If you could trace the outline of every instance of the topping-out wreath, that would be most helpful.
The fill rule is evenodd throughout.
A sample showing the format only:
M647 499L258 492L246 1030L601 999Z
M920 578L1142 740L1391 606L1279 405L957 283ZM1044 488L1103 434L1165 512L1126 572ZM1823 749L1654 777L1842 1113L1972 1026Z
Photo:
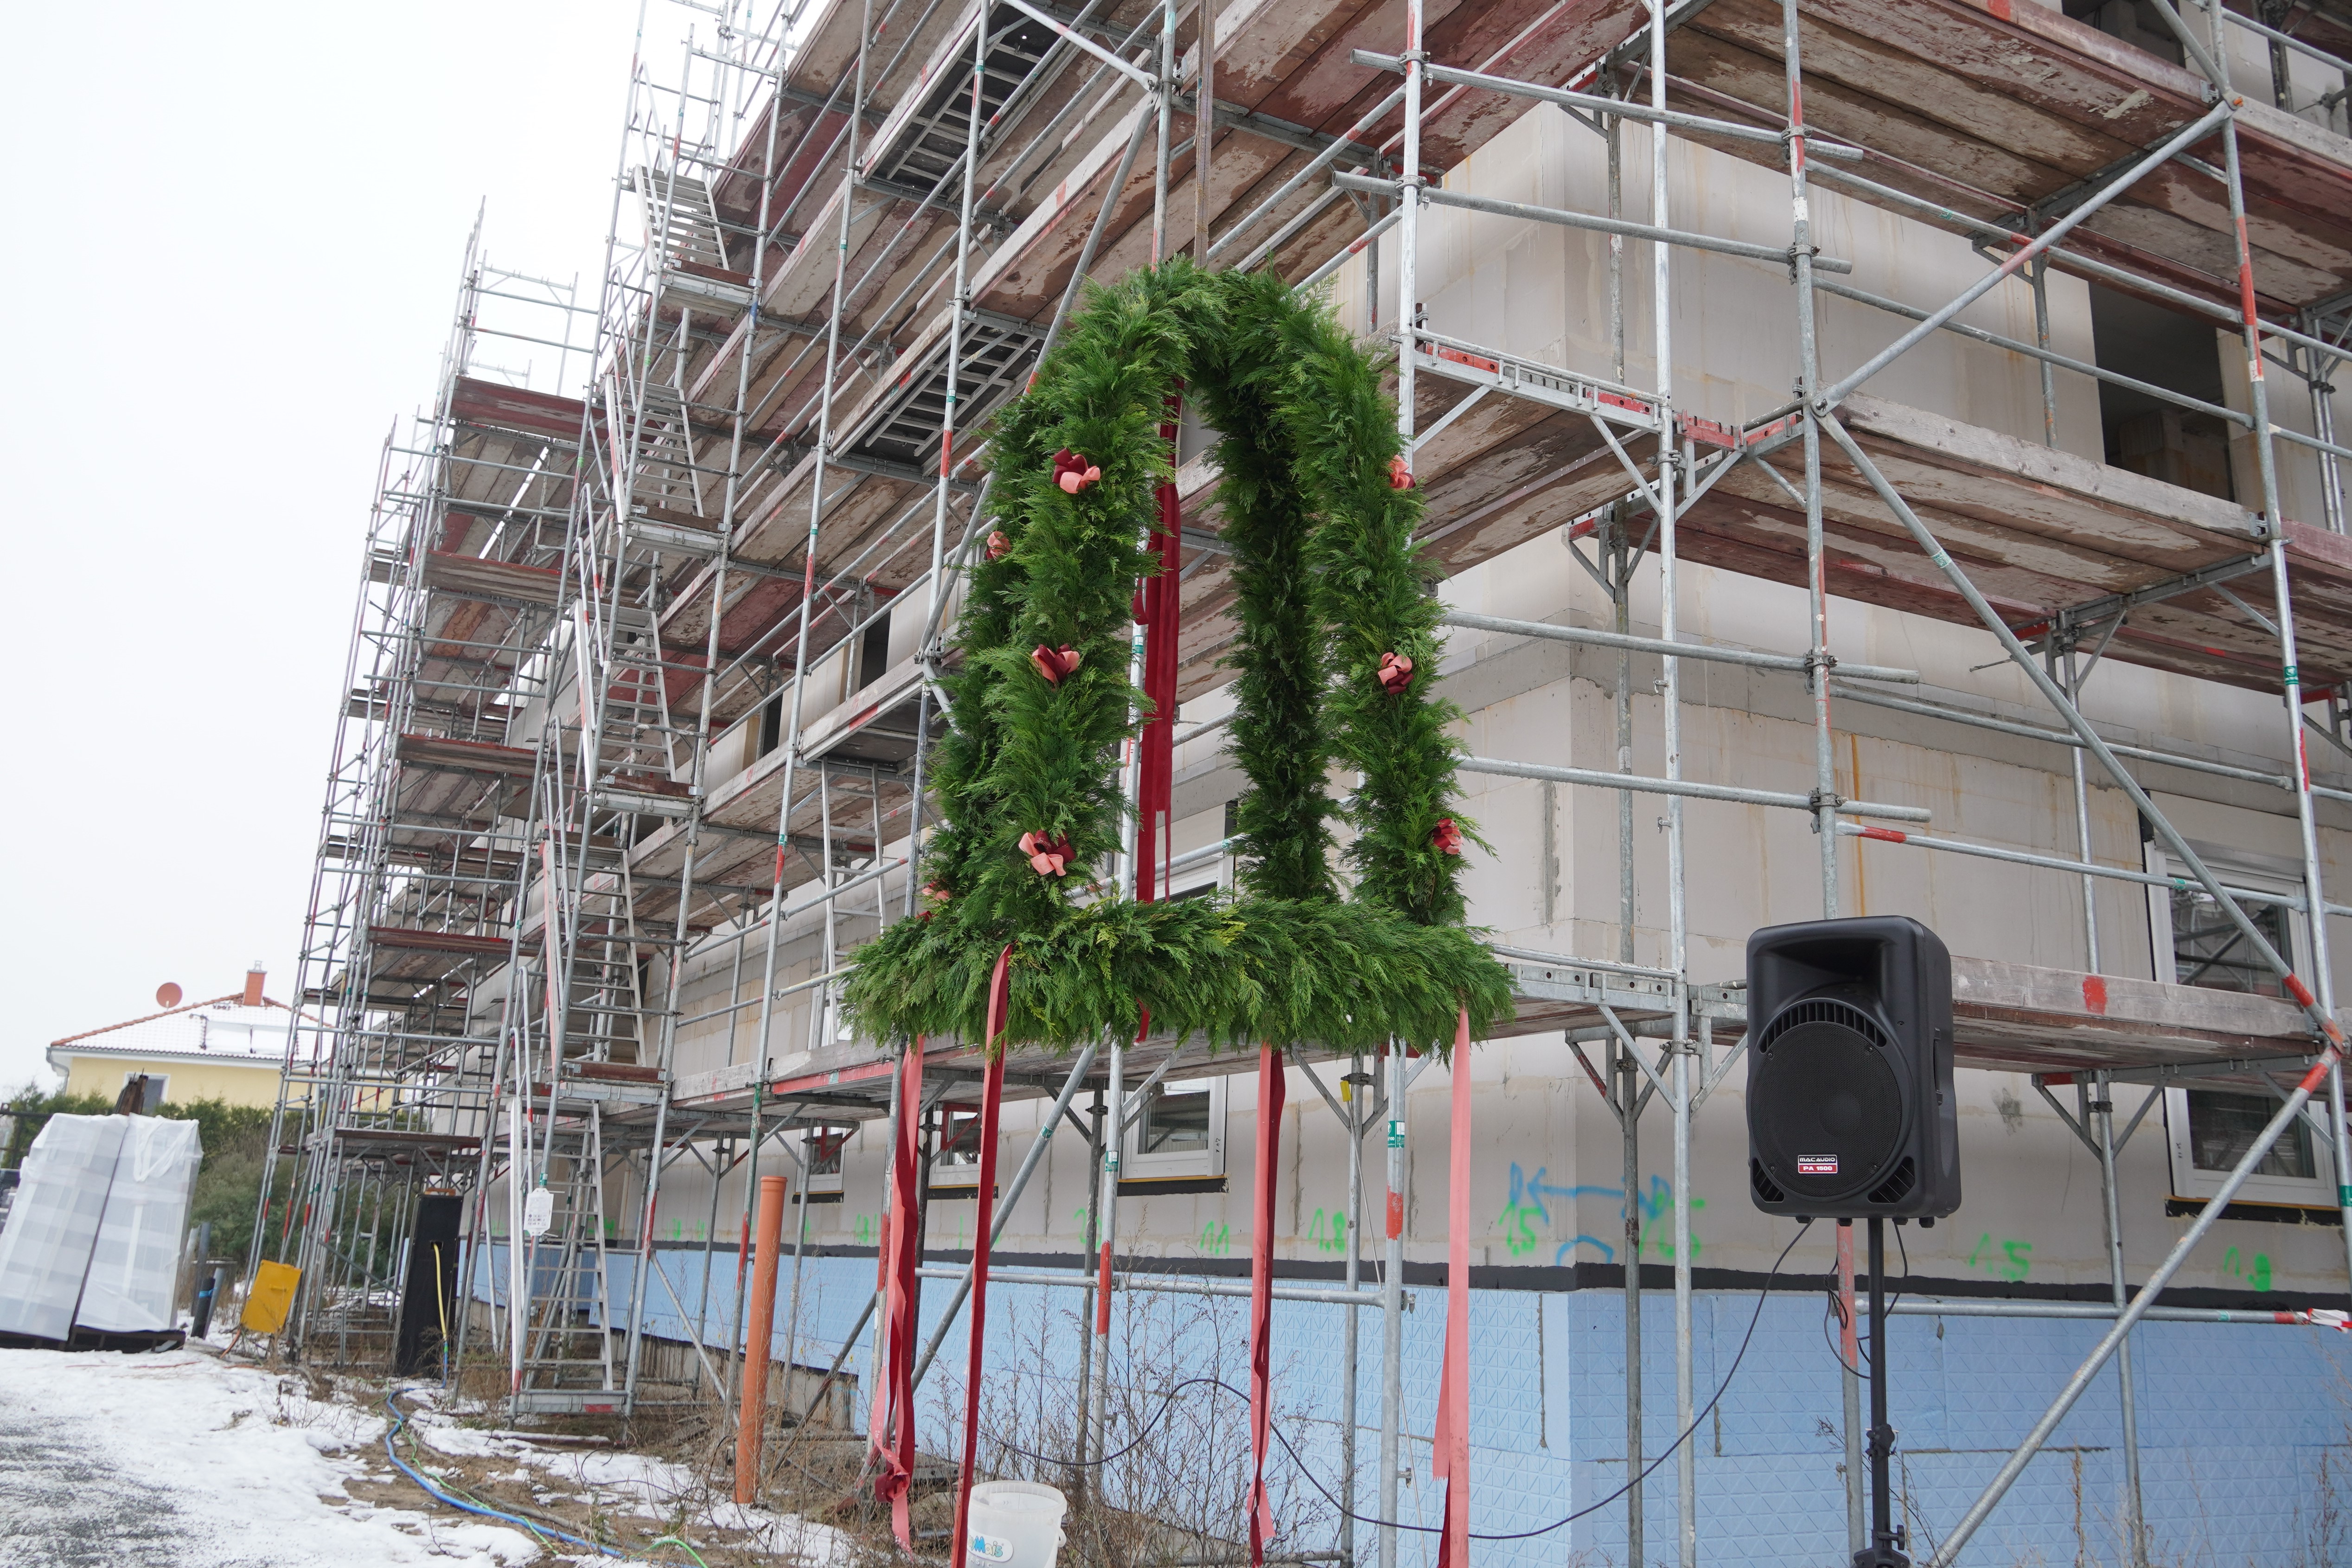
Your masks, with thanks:
M1439 615L1412 538L1421 512L1378 362L1321 308L1267 274L1205 273L1181 258L1094 291L1028 393L999 416L993 432L992 529L973 562L959 628L960 665L945 676L950 723L931 764L942 821L926 848L926 909L859 949L846 1002L862 1027L878 1037L985 1039L992 974L1009 945L1008 1005L996 1041L1064 1047L1150 1026L1224 1047L1274 1041L1370 1050L1393 1037L1417 1047L1449 1047L1462 1009L1479 1036L1511 1010L1507 975L1463 921L1460 848L1475 832L1454 806L1456 708L1427 693ZM1144 701L1127 674L1136 583L1158 571L1156 487L1170 477L1166 400L1180 381L1220 440L1221 501L1238 620L1233 753L1249 784L1236 805L1238 896L1140 903L1110 885L1120 842L1119 757ZM1344 804L1326 791L1334 772L1357 782Z

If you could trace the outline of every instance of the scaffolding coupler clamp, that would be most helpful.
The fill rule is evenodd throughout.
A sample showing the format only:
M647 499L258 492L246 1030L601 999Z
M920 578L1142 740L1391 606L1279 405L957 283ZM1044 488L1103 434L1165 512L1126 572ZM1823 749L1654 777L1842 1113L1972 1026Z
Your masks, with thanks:
M1808 650L1803 657L1803 668L1806 674L1808 691L1816 689L1816 683L1828 675L1833 674L1838 663L1836 657L1825 648L1816 647Z

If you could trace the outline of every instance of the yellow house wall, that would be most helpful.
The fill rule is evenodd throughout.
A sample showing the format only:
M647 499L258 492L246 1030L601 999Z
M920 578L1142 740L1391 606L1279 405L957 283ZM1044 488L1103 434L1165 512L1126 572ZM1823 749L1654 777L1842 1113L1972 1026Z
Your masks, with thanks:
M231 1105L274 1106L280 1075L277 1065L223 1061L195 1062L110 1056L105 1057L79 1056L71 1058L65 1089L68 1094L95 1094L110 1099L120 1094L127 1075L142 1073L168 1078L163 1100L166 1104L216 1098Z

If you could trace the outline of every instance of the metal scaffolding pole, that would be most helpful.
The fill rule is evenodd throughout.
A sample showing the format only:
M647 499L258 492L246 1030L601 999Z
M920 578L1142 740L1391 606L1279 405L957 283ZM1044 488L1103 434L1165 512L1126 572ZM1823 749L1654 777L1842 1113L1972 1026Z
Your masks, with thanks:
M1397 1568L1397 1530L1401 1459L1402 1286L1406 1167L1406 1094L1409 1084L1403 1045L1392 1038L1386 1051L1387 1081L1385 1089L1387 1178L1381 1286L1382 1346L1379 1496L1379 1568Z

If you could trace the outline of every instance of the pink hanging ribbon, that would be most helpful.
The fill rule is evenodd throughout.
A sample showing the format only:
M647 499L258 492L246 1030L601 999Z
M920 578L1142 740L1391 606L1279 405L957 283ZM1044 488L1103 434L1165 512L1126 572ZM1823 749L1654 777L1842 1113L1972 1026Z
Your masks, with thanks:
M1451 1058L1447 1304L1440 1387L1433 1437L1432 1475L1445 1481L1444 1531L1439 1540L1438 1568L1467 1568L1470 1487L1468 1447L1468 1294L1470 1218L1470 1164L1472 1147L1472 1099L1467 1014L1465 1008L1459 1015L1454 1052Z
M917 1036L903 1059L900 1111L894 1149L890 1200L882 1228L881 1268L885 1304L881 1324L883 1369L869 1420L869 1441L879 1462L875 1495L890 1505L894 1532L904 1550L913 1552L908 1501L917 1447L912 1381L915 1331L913 1308L919 1245L915 1225L923 1062L923 1039Z
M1262 1568L1265 1543L1277 1533L1264 1476L1269 1436L1270 1413L1270 1310L1276 1191L1286 1083L1282 1051L1272 1044L1263 1044L1259 1055L1249 1336L1250 1373L1250 1418L1253 1471L1247 1503L1252 1568Z
M986 1059L979 1138L978 1210L975 1221L963 1440L963 1461L958 1479L952 1542L969 1543L970 1506L975 1475L980 1395L986 1329L986 1303L993 1212L998 1135L1004 1068L1003 1055L992 1048L1009 1009L1009 962L1013 948L1008 943L1001 952L991 978L983 1050ZM953 1548L960 1556L966 1547Z

